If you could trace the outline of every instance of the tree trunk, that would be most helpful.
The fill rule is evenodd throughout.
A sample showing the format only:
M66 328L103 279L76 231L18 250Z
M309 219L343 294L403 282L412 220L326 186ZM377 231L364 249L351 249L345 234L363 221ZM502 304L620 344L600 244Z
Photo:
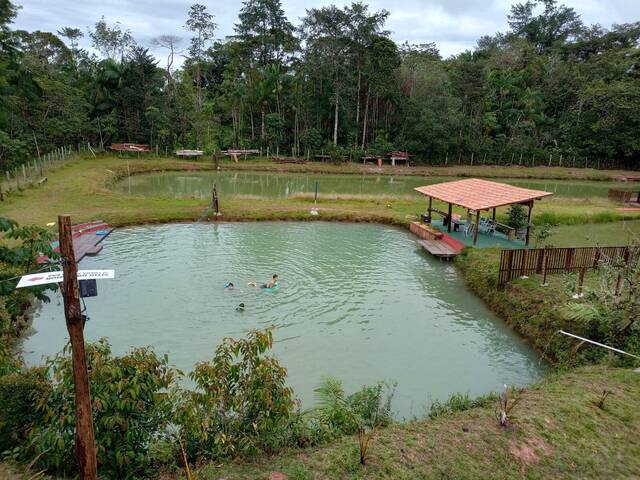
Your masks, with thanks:
M367 92L365 103L365 108L363 120L363 128L362 143L362 147L364 150L366 144L367 124L368 111L369 101L370 89L368 89Z
M339 103L338 98L336 95L335 104L334 126L333 137L333 142L334 146L337 146L338 130L338 125L339 107Z

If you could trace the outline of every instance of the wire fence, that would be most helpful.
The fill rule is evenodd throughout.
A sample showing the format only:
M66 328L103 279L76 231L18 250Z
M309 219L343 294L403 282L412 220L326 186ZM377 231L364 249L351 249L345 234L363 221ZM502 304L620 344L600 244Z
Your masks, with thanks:
M22 191L27 188L41 186L48 181L47 172L63 166L68 159L75 155L90 151L94 152L90 144L82 144L80 143L76 146L61 146L37 157L29 160L17 167L0 172L0 201L4 201L5 197L13 193Z

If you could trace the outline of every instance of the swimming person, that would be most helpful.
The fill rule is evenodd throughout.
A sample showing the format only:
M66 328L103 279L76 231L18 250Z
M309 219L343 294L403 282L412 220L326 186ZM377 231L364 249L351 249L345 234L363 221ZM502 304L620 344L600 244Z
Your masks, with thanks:
M227 289L234 289L235 287L234 283L230 282L226 283L228 284L225 284L224 288Z
M278 275L276 274L274 274L271 280L265 284L264 284L260 287L264 288L268 288L270 289L276 287L278 284Z

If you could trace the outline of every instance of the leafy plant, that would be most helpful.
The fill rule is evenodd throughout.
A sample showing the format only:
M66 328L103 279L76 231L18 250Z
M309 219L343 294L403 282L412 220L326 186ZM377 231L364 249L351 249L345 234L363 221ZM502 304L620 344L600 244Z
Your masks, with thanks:
M33 426L43 423L43 413L35 407L50 393L51 385L44 368L34 368L13 373L0 377L0 453L9 450L20 449L26 440Z
M179 434L191 459L204 457L215 458L251 454L273 450L291 441L291 427L296 407L292 389L286 386L286 369L274 358L264 355L272 346L272 331L251 331L246 338L237 340L227 338L219 345L211 362L199 362L188 376L196 385L195 391L182 391L176 421L179 427Z
M638 354L640 350L640 264L631 252L628 259L603 259L596 273L596 280L588 283L583 289L584 294L581 301L569 303L560 310L566 321L572 322L573 332L604 344ZM589 349L589 355L599 358L606 354L606 350L600 349ZM574 356L585 343L576 343L573 349ZM619 357L621 361L629 357ZM630 252L635 250L631 247Z
M527 225L527 213L525 209L522 205L514 204L509 207L507 214L507 224L517 230L523 228Z
M168 358L158 358L154 352L145 348L139 348L122 357L113 357L108 343L104 339L86 346L86 356L92 397L97 458L101 474L109 478L139 478L150 466L149 448L153 440L165 431L172 412L171 397L166 391L172 387L175 372L168 366ZM37 464L51 472L64 475L75 473L74 449L75 417L73 377L69 345L61 353L49 361L47 367L53 381L52 389L39 401L38 410L42 422L37 423L29 435L29 440L25 448L27 454L36 459Z
M328 376L315 391L317 400L319 405L316 411L316 415L321 423L328 426L330 430L340 434L352 434L357 432L359 445L359 458L360 464L365 465L369 445L379 427L385 426L391 423L391 400L393 396L393 391L384 397L383 392L385 384L381 382L372 387L366 387L350 396L346 396L340 380Z
M454 393L445 401L434 400L431 404L427 415L429 419L434 419L438 417L456 412L460 412L479 407L485 406L499 398L498 394L494 393L491 393L473 398L470 397L468 393Z

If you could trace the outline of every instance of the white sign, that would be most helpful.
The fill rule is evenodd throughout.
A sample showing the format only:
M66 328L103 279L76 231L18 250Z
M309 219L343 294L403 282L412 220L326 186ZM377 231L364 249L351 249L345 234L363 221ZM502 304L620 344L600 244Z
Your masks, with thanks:
M46 272L26 275L22 277L16 287L19 288L42 285L52 283L59 283L63 281L63 271L55 271L53 272ZM79 270L77 276L78 280L93 279L111 279L115 278L115 270Z

